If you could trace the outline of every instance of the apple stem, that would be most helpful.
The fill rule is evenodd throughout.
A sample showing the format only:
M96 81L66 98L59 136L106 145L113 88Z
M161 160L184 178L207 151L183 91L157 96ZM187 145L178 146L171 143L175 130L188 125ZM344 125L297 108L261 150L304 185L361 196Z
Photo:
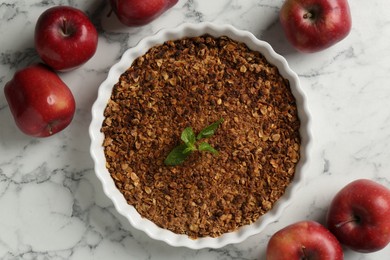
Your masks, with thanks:
M68 32L68 31L66 19L63 19L62 23L64 24L62 24L63 26L62 25L63 32L66 36Z
M356 216L352 217L352 218L342 222L336 224L335 227L338 228L339 228L344 225L351 222L360 222L360 218Z
M303 258L302 256L301 260L307 260L308 258L306 253L306 249L305 246L301 246L302 254L303 252Z
M62 25L61 29L64 36L69 36L73 34L73 32L71 26L68 21L64 18L62 21Z
M113 11L113 9L112 7L107 15L107 17L110 17Z

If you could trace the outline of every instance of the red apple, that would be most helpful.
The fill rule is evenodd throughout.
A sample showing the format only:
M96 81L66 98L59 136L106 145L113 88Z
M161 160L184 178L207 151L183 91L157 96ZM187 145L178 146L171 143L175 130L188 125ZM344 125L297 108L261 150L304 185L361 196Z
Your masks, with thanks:
M110 0L110 2L112 9L117 16L121 23L127 26L135 26L144 25L150 22L158 17L167 10L176 4L179 0Z
M67 6L57 6L48 9L41 14L36 24L35 31L35 47L39 55L44 62L55 70L60 71L70 70L80 66L89 60L96 52L98 40L98 34L96 29L85 13L78 9Z
M328 228L337 238L344 245L356 251L365 253L377 251L385 247L390 243L390 190L384 186L371 180L364 179L360 179L350 183L338 192L332 201L327 216L327 224Z
M351 16L349 6L347 0L286 0L280 10L280 22L287 38L294 47L299 51L309 53L323 50L335 44L345 38L349 33L351 29Z
M270 239L267 246L267 260L283 260L281 259L298 260L304 259L307 260L322 259L343 260L343 251L340 244L331 232L322 225L314 221L301 221L284 228L275 233Z
M35 64L16 72L14 76L4 87L5 96L13 116L17 125L25 134L37 137L44 137L49 136L62 130L69 125L72 120L75 110L75 100L70 90L64 82L60 79L58 75L44 64Z
M266 257L267 260L278 260L282 259L295 260L299 260L303 259L308 260L318 260L322 259L343 260L343 252L340 244L331 232L322 225L314 221L301 221L288 226L275 233L270 239L267 246Z

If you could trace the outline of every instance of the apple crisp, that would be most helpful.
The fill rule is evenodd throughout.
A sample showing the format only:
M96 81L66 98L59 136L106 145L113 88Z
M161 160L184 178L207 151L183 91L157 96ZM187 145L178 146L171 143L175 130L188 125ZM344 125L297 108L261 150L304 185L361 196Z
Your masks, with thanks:
M116 185L129 204L133 205L139 214L165 229L194 238L205 237L216 237L254 222L271 209L293 179L300 152L299 120L296 103L288 81L280 75L278 69L267 61L261 53L249 49L245 44L237 42L227 37L204 36L168 41L152 48L145 54L136 59L131 66L120 77L113 90L104 113L105 118L101 130L104 134L104 148L107 168ZM192 127L195 133L222 117L224 121L208 142L219 152L216 156L210 153L194 152L180 166L165 166L164 160L173 148L181 143L180 136L184 128Z

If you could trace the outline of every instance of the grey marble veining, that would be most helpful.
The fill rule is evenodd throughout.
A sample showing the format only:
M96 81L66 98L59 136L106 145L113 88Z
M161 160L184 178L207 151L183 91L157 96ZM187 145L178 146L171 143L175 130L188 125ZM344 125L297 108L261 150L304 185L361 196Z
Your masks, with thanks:
M120 25L114 16L106 17L110 10L107 1L62 1L15 0L0 3L0 82L1 89L16 70L39 60L34 48L33 33L36 20L43 11L53 5L70 5L84 10L91 18L99 32L99 44L97 52L91 60L80 68L60 75L75 94L77 109L74 121L66 130L50 138L38 139L25 136L16 128L2 90L0 96L0 259L181 259L214 259L218 260L241 259L263 259L267 241L274 232L287 225L302 219L311 219L323 222L329 202L336 192L347 183L358 178L370 178L390 187L390 111L387 106L390 99L390 50L388 42L390 31L389 1L382 0L362 1L349 1L353 18L353 27L349 36L338 44L322 52L311 54L300 54L293 50L284 37L278 19L278 13L283 0L179 0L178 4L159 18L146 26L129 28ZM239 244L217 249L192 250L171 247L162 242L156 241L130 226L124 218L117 213L112 204L103 193L101 185L94 173L89 151L88 127L91 118L90 109L97 95L97 89L106 76L109 69L121 56L124 51L146 36L154 33L163 28L173 27L184 22L196 22L209 21L221 24L231 24L240 29L248 30L261 39L268 41L276 51L285 56L291 67L299 75L312 117L313 144L310 150L310 158L304 186L299 192L300 199L292 203L278 222L269 225L261 234L254 236ZM345 259L380 260L389 259L390 246L381 251L371 254L359 254L346 250Z

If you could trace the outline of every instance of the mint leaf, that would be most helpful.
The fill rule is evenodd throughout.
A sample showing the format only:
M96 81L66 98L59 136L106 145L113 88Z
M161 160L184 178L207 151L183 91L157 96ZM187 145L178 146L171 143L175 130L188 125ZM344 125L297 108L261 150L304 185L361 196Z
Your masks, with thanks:
M181 135L181 140L188 146L194 146L194 145L196 141L195 135L192 128L190 127L188 127L184 129Z
M206 151L210 152L214 154L218 154L218 151L212 147L209 143L205 142L201 142L203 143L200 143L198 147L199 151Z
M220 119L212 124L208 126L202 130L201 131L197 136L196 139L199 140L203 138L207 138L213 136L215 132L219 125L223 122L223 118Z
M197 149L196 142L197 140L210 137L214 134L219 125L223 122L223 117L221 119L203 129L196 137L191 127L185 128L181 134L181 141L185 142L176 147L169 153L167 157L164 161L165 165L170 166L175 166L183 163L190 154L194 151L206 151L210 152L214 154L218 154L218 151L209 144L207 142L203 142L199 144Z
M186 159L190 153L184 151L188 148L186 144L181 144L173 149L168 155L164 162L165 164L166 165L171 166L175 166L183 163Z

